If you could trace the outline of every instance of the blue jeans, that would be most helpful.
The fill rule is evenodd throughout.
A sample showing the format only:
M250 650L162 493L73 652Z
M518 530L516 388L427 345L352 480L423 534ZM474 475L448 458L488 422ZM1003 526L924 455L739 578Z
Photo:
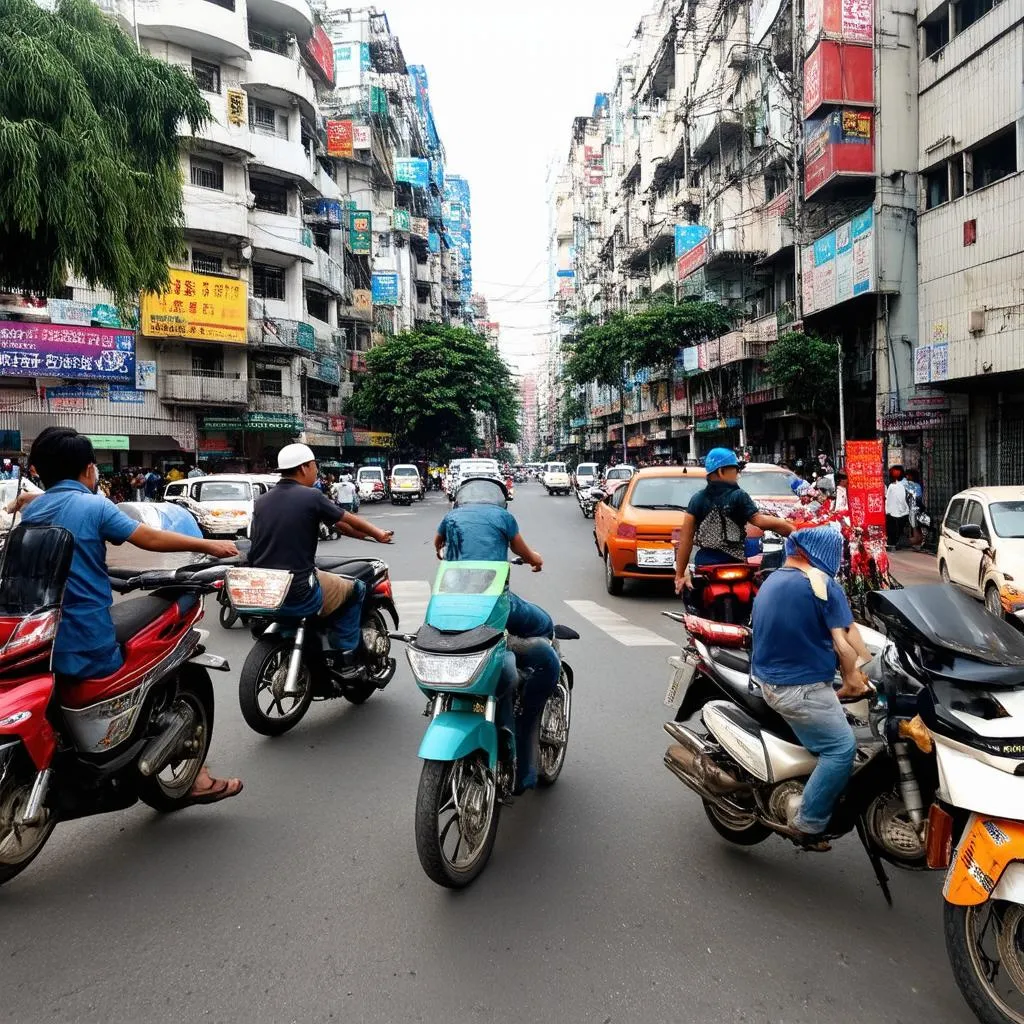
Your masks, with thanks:
M805 748L819 757L817 765L806 783L800 807L793 824L800 831L813 834L824 832L830 821L835 804L850 778L857 748L854 735L831 683L823 682L809 685L779 686L762 685L762 692L767 703L785 719Z
M537 637L553 638L554 632L554 624L549 614L538 606L518 597L513 593L509 593L510 609L507 625L507 629L512 635L526 638Z
M347 653L355 651L361 641L361 623L363 604L366 590L364 582L353 580L353 592L347 601L336 611L326 619L328 637L333 649ZM277 614L282 617L306 618L318 615L323 605L322 593L319 584L312 591L306 601L293 604L286 603Z

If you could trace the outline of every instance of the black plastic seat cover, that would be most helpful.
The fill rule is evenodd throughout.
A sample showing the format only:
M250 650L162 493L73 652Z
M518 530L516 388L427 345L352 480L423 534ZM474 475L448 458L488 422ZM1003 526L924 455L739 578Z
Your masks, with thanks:
M742 708L764 728L783 740L798 745L802 745L786 720L766 703L757 684L751 689L749 679L750 661L748 652L737 650L712 647L709 651L713 668L718 667L743 675L742 681L736 681L724 672L716 672L715 677L718 682Z
M376 568L372 563L359 559L340 557L325 557L316 559L316 568L322 571L329 572L359 580L367 584L372 582L376 574Z
M416 634L415 645L417 649L429 653L445 654L468 653L482 650L493 645L504 635L503 631L486 625L479 626L471 630L455 632L444 632L424 623Z
M114 603L110 609L115 629L117 644L125 643L158 618L175 602L176 598L152 595Z
M563 640L573 640L580 639L579 633L570 627L560 624L556 624L554 628L554 635L556 639Z

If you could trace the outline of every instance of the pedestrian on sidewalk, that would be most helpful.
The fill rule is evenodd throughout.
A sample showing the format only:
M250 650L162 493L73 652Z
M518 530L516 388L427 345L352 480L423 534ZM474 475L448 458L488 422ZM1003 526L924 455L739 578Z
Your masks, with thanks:
M890 468L889 474L890 482L886 490L885 505L887 539L889 550L897 550L909 525L912 493L908 488L904 478L904 470L900 464Z
M912 496L910 522L911 527L910 544L913 549L918 552L923 550L924 536L921 521L921 517L924 511L923 500L923 489L920 479L920 472L915 468L907 469L905 483Z

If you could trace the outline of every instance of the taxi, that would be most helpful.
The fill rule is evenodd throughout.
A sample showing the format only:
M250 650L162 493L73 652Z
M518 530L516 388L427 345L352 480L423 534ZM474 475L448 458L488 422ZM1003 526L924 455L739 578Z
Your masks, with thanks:
M604 562L605 583L608 594L621 595L626 579L673 579L675 574L675 542L691 497L705 486L705 469L694 466L667 466L640 469L596 506L594 535L598 553Z

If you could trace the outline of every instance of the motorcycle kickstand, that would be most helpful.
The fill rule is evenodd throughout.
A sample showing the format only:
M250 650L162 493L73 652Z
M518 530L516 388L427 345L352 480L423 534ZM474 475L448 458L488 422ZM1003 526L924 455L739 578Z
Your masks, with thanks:
M893 901L889 884L889 880L880 857L876 850L871 846L868 838L865 820L862 814L857 818L856 829L859 838L867 854L884 897L889 906L893 907Z

